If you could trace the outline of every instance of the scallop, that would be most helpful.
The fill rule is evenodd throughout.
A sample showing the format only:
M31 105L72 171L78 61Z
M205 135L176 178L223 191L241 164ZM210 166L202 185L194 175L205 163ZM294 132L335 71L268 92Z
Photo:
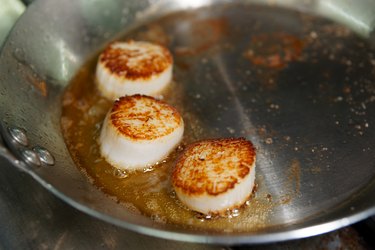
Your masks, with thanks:
M111 110L107 113L102 126L99 141L101 154L110 164L119 169L126 170L139 170L154 164L164 159L180 142L183 136L184 128L184 123L182 117L175 108L164 102L149 96L141 95L123 96L115 101Z
M154 97L160 94L171 81L173 68L173 58L168 49L163 46L143 41L135 41L131 40L126 42L113 42L100 54L97 65L96 72L96 78L98 89L103 95L109 99L114 100L121 96L139 94L149 95Z
M187 148L178 159L172 175L172 184L180 201L192 210L205 214L216 214L223 215L228 210L240 207L248 200L252 193L254 187L256 154L252 143L244 138L227 138L225 139L216 139L200 141L190 145Z

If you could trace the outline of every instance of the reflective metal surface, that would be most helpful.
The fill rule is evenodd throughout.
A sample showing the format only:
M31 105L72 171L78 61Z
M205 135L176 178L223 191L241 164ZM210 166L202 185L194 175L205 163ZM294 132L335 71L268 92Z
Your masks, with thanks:
M14 143L17 143L23 146L28 146L28 140L26 134L26 133L23 129L15 127L16 128L8 128L9 135L12 137L10 138L16 142Z
M55 160L52 154L46 149L40 146L35 146L34 148L33 146L33 151L36 152L36 153L42 164L46 165L51 166L55 164Z
M342 227L375 214L375 180L374 151L375 100L372 46L342 29L332 29L328 21L322 21L319 26L306 27L301 14L276 7L277 4L290 8L328 16L349 26L368 40L372 40L375 6L370 0L349 8L346 1L272 1L271 7L214 7L227 1L113 1L109 2L95 1L39 1L31 5L9 37L0 57L0 116L4 125L27 128L30 145L39 145L47 149L55 158L55 167L30 168L10 155L4 148L0 151L5 157L34 178L50 191L78 209L103 220L134 231L158 237L187 241L228 244L269 242L300 238L318 234ZM174 74L186 87L186 95L183 100L204 127L213 127L213 136L246 136L258 146L257 178L262 180L261 188L272 194L272 199L285 203L274 208L264 229L256 232L211 232L188 229L158 223L144 216L130 212L95 188L75 166L66 148L60 128L61 97L65 87L85 60L112 39L143 23L156 22L157 18L179 10L191 10L212 4L212 10L201 11L200 19L226 16L230 30L216 42L220 45L230 44L223 49L215 48L181 61ZM312 42L302 50L308 60L289 60L286 66L276 70L255 63L252 52L246 46L251 45L251 39L265 31L292 33L297 39L318 39L318 43ZM185 49L173 52L177 55L192 44L199 45L199 37L188 37L191 27L187 18L186 23L170 23L166 27L174 38L173 48ZM345 49L329 50L339 43ZM248 35L248 40L240 39L235 34ZM252 1L230 1L249 5ZM262 48L253 44L255 52ZM261 26L252 30L254 23Z
M32 150L28 149L23 149L21 150L21 154L22 160L23 160L28 164L32 166L40 166L41 164L40 160L37 154L37 153Z
M354 229L348 228L321 236L278 244L255 246L228 247L197 244L160 239L135 233L112 225L92 217L73 208L57 198L22 172L14 170L14 167L7 163L4 159L0 158L1 173L0 178L0 219L1 223L0 232L0 249L78 249L82 250L105 249L135 249L139 250L158 249L172 250L176 249L183 250L267 250L304 249L336 249L350 246L354 249L369 249L360 239Z
M142 235L120 228L99 220L77 210L68 205L48 192L40 185L25 174L19 171L15 171L14 167L6 162L5 160L0 158L1 175L0 176L0 219L1 223L0 232L0 249L85 249L89 250L96 249L137 249L141 250L154 249L207 250L226 250L222 247L171 241Z

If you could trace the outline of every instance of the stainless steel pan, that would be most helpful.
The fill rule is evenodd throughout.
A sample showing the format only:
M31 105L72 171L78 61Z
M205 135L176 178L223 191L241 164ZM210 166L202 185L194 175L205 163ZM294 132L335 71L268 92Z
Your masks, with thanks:
M32 4L18 22L8 38L0 57L0 111L2 136L0 154L63 200L80 210L113 224L141 233L176 240L228 244L272 242L305 237L322 233L345 226L375 214L375 87L375 51L372 46L372 34L375 18L375 4L371 1L360 1L353 7L350 1L206 1L202 0L186 1L61 1L41 0ZM94 187L75 165L66 147L60 128L61 102L63 91L80 66L108 42L147 23L159 23L173 40L168 45L180 64L176 66L175 78L184 85L185 94L183 101L195 114L200 123L213 131L212 136L245 136L253 141L258 149L257 167L260 184L258 195L265 195L276 204L269 212L265 225L260 230L242 231L226 228L219 232L179 227L156 222L148 217L132 213ZM193 35L193 21L225 16L227 29L212 41L213 33ZM182 10L169 22L158 19ZM352 30L337 26L327 19L338 22ZM182 19L186 12L192 13L189 18ZM321 16L316 20L309 15Z

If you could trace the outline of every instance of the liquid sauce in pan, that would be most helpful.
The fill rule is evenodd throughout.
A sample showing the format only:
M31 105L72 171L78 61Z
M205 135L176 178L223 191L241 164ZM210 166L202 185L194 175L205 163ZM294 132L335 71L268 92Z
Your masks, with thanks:
M208 219L197 213L190 211L179 202L171 186L170 177L178 153L182 151L185 145L201 138L206 138L208 133L215 137L214 132L208 132L209 128L203 128L195 119L193 114L186 111L179 101L183 93L174 81L164 93L163 98L179 110L184 117L185 125L184 139L180 146L163 161L153 167L145 168L144 171L129 173L115 169L100 156L98 141L101 125L106 113L112 107L112 102L102 97L96 88L94 83L96 59L84 66L68 87L64 96L63 104L62 127L71 154L75 162L96 186L119 202L123 203L126 208L146 215L159 222L186 225L202 228L222 230L223 226L230 230L254 230L262 228L265 224L268 213L273 205L270 201L270 196L254 194L251 200L241 209L228 213L228 218L222 218ZM258 186L261 180L257 179Z
M220 123L220 117L210 117L217 111L213 109L208 115L202 115L201 110L213 103L204 98L212 98L226 88L228 98L216 107L218 110L227 108L225 103L230 103L234 86L204 86L205 82L211 82L217 72L222 73L219 65L212 70L211 66L220 61L220 54L235 53L233 64L239 64L248 69L259 69L250 76L258 79L258 88L262 91L272 91L277 88L277 75L293 63L318 60L311 51L321 50L317 34L321 35L322 41L331 37L339 41L352 34L347 29L328 21L295 12L265 7L248 7L234 5L229 7L203 8L193 12L175 13L126 33L123 39L145 40L162 44L170 49L174 57L174 81L162 94L163 100L176 108L183 117L185 124L184 142L166 160L153 167L137 173L128 173L113 169L100 155L98 141L101 125L107 111L111 108L112 102L101 96L95 85L95 71L97 55L83 66L67 88L63 98L63 106L61 122L63 133L73 160L79 167L98 188L124 205L124 209L130 209L136 213L141 213L158 222L208 230L245 231L256 231L266 227L275 207L287 205L290 201L301 195L301 168L297 159L290 159L292 174L285 173L285 189L293 185L296 190L288 190L277 197L268 191L262 169L262 162L258 158L256 182L258 190L243 208L232 212L225 218L204 218L184 207L175 196L171 186L170 176L177 156L186 145L200 139L236 136L244 136L262 139L253 142L258 149L257 156L267 155L260 149L274 143L262 130L262 126L237 129L240 123L246 125L246 120L232 120L233 125L222 125L225 129L219 129L210 120ZM202 89L188 82L185 77L192 74L203 77L199 79ZM333 45L326 53L328 57L341 50ZM237 74L247 75L247 69ZM241 93L247 90L242 88ZM280 108L274 105L275 110Z

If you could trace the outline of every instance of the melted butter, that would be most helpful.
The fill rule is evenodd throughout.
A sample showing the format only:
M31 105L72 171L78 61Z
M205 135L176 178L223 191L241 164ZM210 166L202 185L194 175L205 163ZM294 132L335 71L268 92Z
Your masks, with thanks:
M176 197L171 186L170 177L178 154L187 143L197 140L205 134L205 129L199 126L199 121L194 120L194 115L190 113L184 113L184 109L178 101L180 93L175 83L165 93L164 99L179 110L184 118L185 124L185 132L182 144L163 161L152 167L139 172L120 172L105 161L100 154L98 141L101 125L107 111L111 108L112 102L101 96L95 86L94 73L96 60L93 60L83 67L68 87L64 96L61 122L64 136L68 147L73 159L79 168L92 180L93 184L110 196L116 198L120 203L129 204L139 212L159 222L166 223L171 223L183 226L214 230L239 231L259 230L265 226L268 214L271 210L273 204L263 197L254 196L247 202L245 206L224 218L207 218L200 216L196 213L185 208ZM174 96L170 95L172 89Z
M184 106L182 101L184 92L183 86L174 81L162 94L162 99L177 109L183 117L185 125L184 137L180 147L170 154L167 159L152 167L139 172L125 172L116 170L101 157L98 142L102 122L107 112L112 107L112 102L101 96L95 85L95 77L96 57L83 66L67 88L63 98L63 107L61 121L62 129L65 140L71 155L76 164L95 186L111 197L115 198L118 202L124 204L124 208L145 215L158 222L174 224L183 227L226 232L256 231L265 228L268 224L267 219L274 205L265 194L256 193L242 208L228 213L228 217L220 217L216 218L204 217L186 208L176 197L171 185L171 173L178 155L185 145L204 138L221 137L210 127L204 127L199 121L190 107ZM258 185L262 185L260 178L256 181Z

